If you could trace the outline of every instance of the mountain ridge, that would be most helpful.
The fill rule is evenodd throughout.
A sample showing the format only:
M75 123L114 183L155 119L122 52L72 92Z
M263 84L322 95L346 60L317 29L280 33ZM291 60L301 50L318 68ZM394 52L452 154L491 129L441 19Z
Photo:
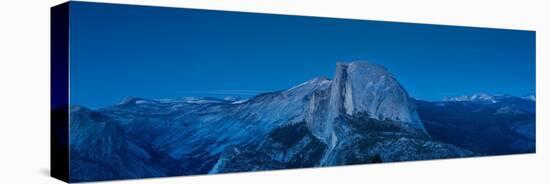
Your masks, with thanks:
M425 127L426 116L417 112L417 105L424 105L420 101L412 99L390 72L382 66L363 62L337 63L333 80L323 77L317 77L285 90L262 93L248 99L187 98L155 100L135 97L124 99L121 103L95 110L79 106L72 107L70 115L75 125L71 135L78 144L71 147L74 163L81 163L83 167L74 167L71 173L77 176L74 181L88 181L102 179L133 178L157 176L168 176L311 167L400 161L474 156L478 154L462 147L475 148L461 142L456 143L438 134L433 138L433 118L428 118L430 127ZM511 126L512 131L530 136L531 124L524 123L517 126ZM504 114L512 113L516 109L529 109L531 103L524 103L505 109ZM123 170L111 169L102 160L108 160L110 155L116 155L110 162ZM84 166L90 166L98 170L95 175L90 175ZM429 103L423 110L437 107ZM516 117L531 117L530 113ZM113 141L116 145L102 144ZM90 161L98 160L95 164L89 165ZM447 122L439 122L443 125L450 126ZM86 148L88 144L96 147ZM80 129L79 126L90 127Z

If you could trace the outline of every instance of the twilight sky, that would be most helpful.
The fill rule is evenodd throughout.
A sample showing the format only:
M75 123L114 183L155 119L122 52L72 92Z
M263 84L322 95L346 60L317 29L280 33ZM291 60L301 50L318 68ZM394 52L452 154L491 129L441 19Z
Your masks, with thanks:
M520 96L535 92L535 32L510 30L382 22L260 14L137 6L112 5L78 2L72 2L70 14L71 103L96 108L112 105L129 96L151 98L179 98L187 96L211 96L215 97L234 96L249 97L262 92L286 89L315 77L322 76L332 78L336 62L367 61L380 64L388 68L412 97L429 100L439 100L445 97L480 93L502 93Z

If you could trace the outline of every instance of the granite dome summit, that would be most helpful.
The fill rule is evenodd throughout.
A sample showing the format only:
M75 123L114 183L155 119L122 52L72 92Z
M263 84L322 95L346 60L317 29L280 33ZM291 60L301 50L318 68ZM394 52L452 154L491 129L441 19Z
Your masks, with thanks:
M285 90L263 93L237 103L231 100L202 97L176 100L158 100L139 98L128 98L121 103L105 108L94 110L85 107L71 108L71 141L71 148L71 162L80 163L69 169L75 182L123 178L185 175L325 166L395 161L463 157L476 155L469 150L432 139L416 109L416 101L410 98L407 92L387 69L379 65L367 62L336 63L334 78L318 77Z

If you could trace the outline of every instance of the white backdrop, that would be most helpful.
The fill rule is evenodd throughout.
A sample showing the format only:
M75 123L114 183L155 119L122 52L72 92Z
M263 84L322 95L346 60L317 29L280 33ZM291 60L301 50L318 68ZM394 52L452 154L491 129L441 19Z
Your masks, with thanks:
M548 92L548 83L544 84L544 79L549 79L550 68L548 63L550 38L549 20L543 17L550 17L548 10L549 6L540 0L507 1L503 0L464 0L453 2L446 2L439 0L414 0L369 2L364 0L334 0L318 2L320 0L257 0L253 1L241 0L200 0L195 1L179 0L98 0L102 2L109 2L242 11L330 17L351 18L407 22L533 30L537 30L537 154L523 155L396 163L388 164L338 167L316 169L307 169L205 176L179 177L125 181L119 183L300 183L421 183L550 183L549 140L549 127L546 123L550 120ZM5 0L1 2L0 17L0 183L62 183L49 177L49 8L64 1L58 0L9 1Z

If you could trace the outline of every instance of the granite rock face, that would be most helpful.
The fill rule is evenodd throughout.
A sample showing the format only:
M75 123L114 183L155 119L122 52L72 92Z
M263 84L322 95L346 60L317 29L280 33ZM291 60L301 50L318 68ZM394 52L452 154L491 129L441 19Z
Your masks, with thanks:
M315 92L310 103L308 118L307 120L313 130L314 134L321 138L326 143L333 146L337 138L333 132L335 119L344 114L350 116L360 114L367 115L371 118L379 120L389 120L400 122L404 127L426 133L413 104L405 89L401 86L389 71L383 67L379 65L366 62L353 62L348 64L342 63L337 63L335 75L329 90Z
M499 103L468 103L466 109L455 106L468 102L459 101L427 102L411 99L406 91L386 68L367 62L337 63L334 78L318 77L286 90L260 94L249 99L229 98L220 99L207 97L156 100L140 98L128 98L116 105L94 110L74 105L70 111L71 126L70 143L71 182L218 173L357 164L475 156L496 153L507 153L519 150L526 151L534 149L534 102L521 98L506 99L501 97ZM524 138L513 141L514 137L504 136L510 145L493 150L482 150L475 146L486 143L465 138L460 142L440 132L456 130L466 133L489 131L475 126L454 127L461 123L468 124L471 118L451 118L447 116L469 112L482 121L490 121L494 119L483 119L487 113L506 120L506 130ZM417 111L417 106L421 106L421 111ZM491 109L486 111L477 111L480 109ZM533 143L525 147L525 142ZM433 112L440 112L441 117ZM427 122L430 128L425 128Z

